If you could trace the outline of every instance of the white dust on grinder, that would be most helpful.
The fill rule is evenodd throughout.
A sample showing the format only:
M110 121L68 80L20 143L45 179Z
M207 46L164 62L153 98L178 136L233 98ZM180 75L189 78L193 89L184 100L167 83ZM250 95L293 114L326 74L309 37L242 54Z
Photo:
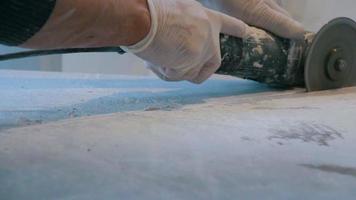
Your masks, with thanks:
M262 56L264 53L264 51L262 47L263 40L267 38L273 41L275 41L275 39L269 34L265 31L264 30L253 27L250 27L249 30L249 38L253 38L255 43L258 45L254 48L252 50L254 54L257 54ZM265 65L257 61L253 63L253 67L258 68L263 68L264 66ZM266 54L263 59L264 61L268 59L268 57Z

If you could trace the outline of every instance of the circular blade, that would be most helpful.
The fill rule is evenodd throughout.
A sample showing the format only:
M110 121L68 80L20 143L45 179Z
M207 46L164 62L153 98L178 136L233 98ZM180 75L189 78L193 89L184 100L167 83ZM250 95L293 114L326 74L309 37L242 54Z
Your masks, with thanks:
M316 36L308 52L305 67L305 76L306 86L308 91L316 91L340 88L354 86L356 85L356 22L347 18L338 18L333 20L323 27Z

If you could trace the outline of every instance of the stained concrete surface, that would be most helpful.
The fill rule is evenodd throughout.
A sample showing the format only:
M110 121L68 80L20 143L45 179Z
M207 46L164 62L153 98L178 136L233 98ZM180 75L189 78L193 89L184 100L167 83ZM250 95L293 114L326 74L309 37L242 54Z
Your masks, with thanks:
M356 136L355 132L356 88L306 94L300 89L288 91L274 91L262 85L248 81L217 77L200 86L196 86L186 83L165 83L152 78L47 74L33 74L3 72L0 79L1 95L1 123L19 126L12 122L20 115L30 121L37 120L37 112L41 113L43 123L9 129L5 128L0 132L0 199L134 199L287 199L291 200L310 199L315 200L354 199L356 192ZM76 116L66 113L76 107Z
M226 79L216 78L202 85L197 86L189 83L167 83L152 77L113 76L107 75L72 74L50 73L40 72L0 71L0 129L45 122L91 115L104 114L119 112L169 109L176 109L188 104L198 104L212 98L262 92L272 90L263 85L248 81L243 81L233 78Z

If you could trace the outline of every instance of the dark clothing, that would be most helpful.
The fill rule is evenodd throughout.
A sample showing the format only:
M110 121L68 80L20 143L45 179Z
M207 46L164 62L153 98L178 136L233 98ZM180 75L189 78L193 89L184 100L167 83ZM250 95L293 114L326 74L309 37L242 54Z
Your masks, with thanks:
M43 26L46 22L50 16L56 4L56 0L0 0L0 44L11 46L16 46L21 44L25 42L38 32Z

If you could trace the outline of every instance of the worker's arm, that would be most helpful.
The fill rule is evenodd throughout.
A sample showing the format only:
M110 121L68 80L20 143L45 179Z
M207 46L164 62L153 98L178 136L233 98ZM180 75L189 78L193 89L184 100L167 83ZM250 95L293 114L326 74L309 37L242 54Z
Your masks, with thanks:
M28 48L41 49L73 48L80 47L127 46L127 50L147 61L150 69L163 79L171 81L187 80L198 84L210 77L218 68L221 62L219 34L224 33L237 37L244 37L247 32L248 26L240 20L206 8L195 0L29 0L25 1L13 0L1 0L0 7L4 10L10 10L12 15L8 19L5 12L0 26L11 27L11 31L4 35L0 35L0 43L20 46ZM5 36L9 39L7 43L1 40Z
M296 21L290 16L288 12L281 7L273 0L198 0L207 6L211 8L216 9L229 15L237 18L245 22L250 25L256 26L266 30L268 30L280 36L288 38L298 38L303 37L304 30L301 24Z
M33 1L23 1L26 2L37 2L36 4L39 8L47 6L51 13L41 29L21 45L22 47L40 49L66 48L81 47L95 47L110 46L131 45L136 43L145 37L149 31L150 27L150 15L146 0L56 0L37 0ZM47 17L44 13L42 21ZM20 13L18 15L22 15L25 13Z

